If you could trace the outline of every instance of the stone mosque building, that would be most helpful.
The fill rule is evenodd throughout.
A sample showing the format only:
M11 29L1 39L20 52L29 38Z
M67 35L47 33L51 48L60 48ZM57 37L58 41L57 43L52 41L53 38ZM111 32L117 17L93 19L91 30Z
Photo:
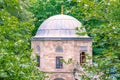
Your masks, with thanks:
M75 73L74 69L76 68L76 64L78 64L79 62L80 65L85 63L86 59L87 59L85 54L90 54L88 55L92 56L92 40L87 34L83 36L80 36L76 34L76 32L75 28L77 27L81 28L82 26L81 22L80 22L75 18L74 17L62 14L58 14L60 15L55 15L45 20L40 26L36 34L32 39L31 42L31 46L33 49L33 54L39 55L37 57L38 64L39 70L45 72L48 76L49 74L49 78L44 79L47 80L79 80L79 79L75 74ZM70 58L72 58L72 62L70 64L66 64L61 61L61 59L63 59L67 62ZM84 29L79 30L82 32L83 32L87 31ZM92 61L90 60L89 60L90 62Z

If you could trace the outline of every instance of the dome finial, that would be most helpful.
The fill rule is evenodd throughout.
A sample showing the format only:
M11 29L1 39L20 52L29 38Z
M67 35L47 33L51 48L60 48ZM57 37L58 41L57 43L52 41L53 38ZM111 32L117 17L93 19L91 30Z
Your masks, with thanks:
M61 9L61 14L65 13L64 12L64 8L63 10L64 6L62 4Z

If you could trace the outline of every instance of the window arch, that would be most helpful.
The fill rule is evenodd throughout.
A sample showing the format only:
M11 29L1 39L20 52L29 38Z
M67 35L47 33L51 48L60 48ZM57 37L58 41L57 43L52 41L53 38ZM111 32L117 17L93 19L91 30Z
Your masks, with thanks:
M80 64L82 64L86 62L86 59L85 52L81 52L80 55Z
M53 79L56 80L65 80L62 78L55 78L57 79Z
M55 52L63 52L63 50L62 46L57 46Z
M38 45L37 44L36 49L37 53L40 53L40 46Z

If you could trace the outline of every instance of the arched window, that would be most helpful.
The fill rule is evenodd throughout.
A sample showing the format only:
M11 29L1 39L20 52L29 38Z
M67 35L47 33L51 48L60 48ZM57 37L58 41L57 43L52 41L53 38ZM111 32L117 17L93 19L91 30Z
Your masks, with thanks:
M37 62L38 62L37 66L40 67L40 48L38 44L36 48L37 54Z
M39 45L37 45L36 50L38 54L39 56L40 54L40 49Z
M57 79L53 79L56 80L65 80L62 78L55 78Z
M80 55L80 64L82 64L86 62L86 59L85 52L81 52Z
M57 46L55 52L63 52L63 48L61 46Z

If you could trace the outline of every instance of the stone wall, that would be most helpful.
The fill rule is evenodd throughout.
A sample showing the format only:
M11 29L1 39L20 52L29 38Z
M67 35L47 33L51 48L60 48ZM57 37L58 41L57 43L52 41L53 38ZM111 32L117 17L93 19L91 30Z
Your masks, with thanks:
M61 78L65 80L74 80L74 77L72 72L70 73L66 73L68 72L64 73L47 73L47 74L49 77L44 80L53 80L57 78Z
M52 78L55 78L60 77L65 79L66 80L73 80L74 76L73 78L73 70L75 67L76 63L80 61L80 52L83 52L81 51L80 50L80 46L87 46L87 50L86 52L92 56L92 42L90 41L57 41L53 40L55 41L32 41L31 46L33 49L33 54L37 54L38 53L36 48L39 44L40 48L40 70L45 72L48 73L53 73L52 75L50 74L50 79L47 80L55 80ZM68 61L69 58L72 58L73 59L71 64L67 64L69 65L65 64L63 65L63 69L56 69L56 56L62 56L65 61ZM57 52L55 51L57 46L62 46L63 50L63 52ZM70 78L70 79L67 78L71 77Z

